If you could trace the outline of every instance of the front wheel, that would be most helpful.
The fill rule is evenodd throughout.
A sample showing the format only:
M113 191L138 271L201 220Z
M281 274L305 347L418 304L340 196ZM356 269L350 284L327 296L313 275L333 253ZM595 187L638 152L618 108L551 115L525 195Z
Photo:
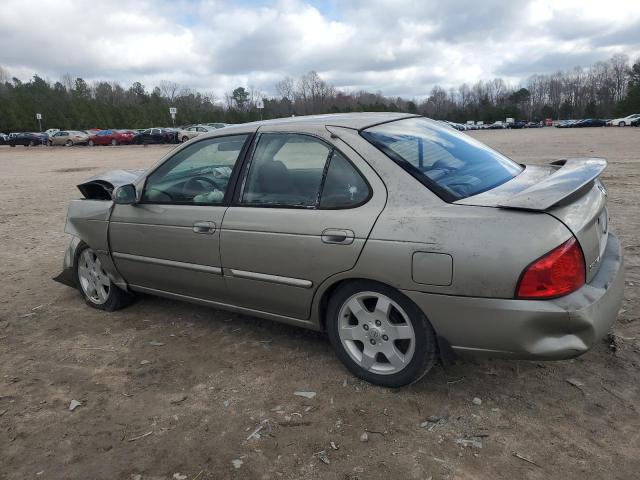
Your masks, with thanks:
M69 139L65 142L65 146L69 147L73 146L73 141Z
M182 143L184 143L188 141L190 139L186 136L183 136L182 139Z
M80 291L87 304L94 308L107 311L114 311L122 308L130 304L133 300L133 295L122 290L112 283L107 274L103 269L99 258L91 248L86 245L79 249L76 256L75 267L76 281Z
M118 145L118 141L116 139L112 139L111 141L111 145L113 146L117 146Z
M626 125L627 124L623 121L619 122L618 126L621 127L625 127Z
M327 330L330 341L338 357L353 374L371 383L386 387L398 387L416 382L424 376L433 366L437 359L437 345L435 332L423 312L409 299L391 287L371 281L354 281L337 290L330 299L327 312Z
M88 143L89 146L92 147L96 144L95 143L93 140L89 140Z

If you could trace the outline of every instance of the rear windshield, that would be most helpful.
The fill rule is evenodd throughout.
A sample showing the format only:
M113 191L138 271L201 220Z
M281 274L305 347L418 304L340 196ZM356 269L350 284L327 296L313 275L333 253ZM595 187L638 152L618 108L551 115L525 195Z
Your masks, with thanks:
M446 201L453 201L469 197L491 189L508 181L518 175L522 170L521 166L496 151L466 135L438 122L420 117L415 117L391 122L371 127L361 132L362 136Z

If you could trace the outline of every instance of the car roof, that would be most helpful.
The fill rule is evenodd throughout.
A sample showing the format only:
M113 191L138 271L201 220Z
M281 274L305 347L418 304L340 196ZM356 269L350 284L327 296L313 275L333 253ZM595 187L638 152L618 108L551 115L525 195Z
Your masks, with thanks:
M229 125L221 129L215 130L217 134L237 132L241 132L256 131L259 127L280 126L286 127L290 126L294 128L297 126L312 127L319 127L334 126L360 130L375 125L405 118L420 116L411 114L392 112L362 112L360 113L350 113L317 115L290 117L252 122L243 124Z

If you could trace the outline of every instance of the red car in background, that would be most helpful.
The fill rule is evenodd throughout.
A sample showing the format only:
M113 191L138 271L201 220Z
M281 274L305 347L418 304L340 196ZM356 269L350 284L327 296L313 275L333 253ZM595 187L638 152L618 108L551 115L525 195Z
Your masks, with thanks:
M133 134L127 131L111 130L102 130L94 134L90 135L88 142L88 146L101 145L111 145L128 144L132 143L133 138Z

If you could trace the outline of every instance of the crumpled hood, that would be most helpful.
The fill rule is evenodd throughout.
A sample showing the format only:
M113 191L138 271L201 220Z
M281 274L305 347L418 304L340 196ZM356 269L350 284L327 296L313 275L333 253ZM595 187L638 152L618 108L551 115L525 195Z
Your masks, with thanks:
M85 198L97 200L112 200L112 193L117 187L135 182L144 172L144 170L113 170L90 178L77 186Z

